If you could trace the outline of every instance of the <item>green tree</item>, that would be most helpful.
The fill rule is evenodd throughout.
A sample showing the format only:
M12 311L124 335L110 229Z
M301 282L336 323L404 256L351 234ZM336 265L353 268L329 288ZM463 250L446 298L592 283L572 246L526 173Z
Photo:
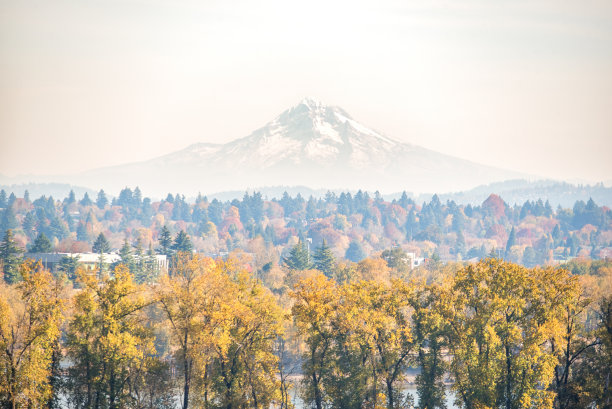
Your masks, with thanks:
M78 268L82 265L79 261L79 255L71 256L66 255L62 257L59 261L58 266L58 270L64 272L68 279L72 281L76 279L76 273Z
M512 246L516 245L516 242L515 229L513 225L506 244L505 253L505 258L509 258L511 253L511 250Z
M101 274L104 269L104 254L110 252L110 244L103 233L100 233L96 239L92 247L93 252L98 253L99 257L99 271Z
M367 255L361 244L355 241L351 241L347 249L345 254L345 258L351 261L356 263L362 260L367 257Z
M185 231L181 230L176 236L172 245L172 249L177 252L184 252L189 253L193 251L193 246L189 237Z
M309 252L307 247L305 243L300 239L297 244L291 249L288 256L283 259L283 265L289 269L295 271L311 269L312 265Z
M394 247L394 248L383 251L380 257L385 260L389 268L393 269L396 273L400 273L400 274L408 272L410 269L410 261L405 251L400 247Z
M130 272L130 273L134 274L136 269L136 265L137 261L134 257L132 253L132 248L127 239L128 238L124 238L124 243L119 252L121 258L120 263L126 266Z
M325 239L323 239L320 247L317 248L313 256L314 266L316 269L324 273L326 277L331 278L334 274L335 269L336 265L336 261L334 256L331 250L327 244Z
M36 238L30 250L31 253L49 253L53 251L53 247L51 243L44 233L41 232Z
M417 362L421 369L416 378L417 392L419 399L419 407L434 409L446 409L446 389L443 379L447 369L447 365L442 355L442 351L448 347L444 337L447 331L446 323L440 313L439 305L442 295L437 285L419 286L412 300L414 311L413 319L414 323L414 332L418 349Z
M167 226L164 225L161 229L159 233L158 239L160 247L159 251L160 253L169 257L171 254L172 241L172 237L170 231Z
M5 233L4 237L0 245L0 261L2 264L2 270L5 282L11 284L20 280L19 265L21 262L22 249L16 244L12 230L8 229Z
M108 200L104 190L100 190L98 193L96 201L96 204L99 209L104 209L108 203Z
M14 229L18 227L19 223L17 220L13 207L9 205L4 210L2 213L2 216L0 220L0 229L3 230Z

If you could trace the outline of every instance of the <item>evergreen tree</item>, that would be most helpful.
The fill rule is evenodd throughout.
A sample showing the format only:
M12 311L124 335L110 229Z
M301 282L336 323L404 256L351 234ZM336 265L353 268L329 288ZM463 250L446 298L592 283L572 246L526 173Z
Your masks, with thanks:
M135 266L135 261L132 252L131 246L128 242L127 238L125 238L124 243L119 252L121 259L120 263L124 265L129 269L130 273L134 274Z
M12 230L8 229L5 233L4 238L0 244L0 259L5 282L12 284L20 280L19 266L21 259L22 250L16 244Z
M79 255L71 256L66 255L59 260L58 266L58 270L64 272L69 280L74 281L76 278L76 270L81 264L79 261Z
M316 249L314 255L313 254L314 267L318 270L324 273L327 278L332 278L335 269L336 263L335 258L330 248L328 247L325 239L322 240L321 246Z
M142 282L149 282L154 279L159 275L159 271L160 269L151 243L146 255L144 267L141 278L140 278Z
M0 221L0 231L4 231L9 229L13 229L17 228L19 224L16 218L15 213L12 207L8 205L2 213L2 217Z
M71 189L69 193L69 196L65 200L65 204L69 205L76 202L76 199L74 191Z
M461 254L462 256L465 255L466 246L465 239L463 234L460 230L457 234L455 249L456 254Z
M360 243L355 241L352 241L347 249L345 254L345 258L353 262L358 262L362 260L368 256Z
M104 253L108 253L110 250L110 244L106 238L103 233L100 233L96 239L92 247L92 251L99 254L99 271L102 272L104 268Z
M86 191L83 198L80 202L80 205L85 206L91 206L93 203L89 196L87 192Z
M96 203L97 207L103 210L108 203L108 200L104 190L100 190L98 193Z
M288 256L283 259L283 265L292 270L306 270L311 268L312 266L308 249L305 243L300 239L297 244L291 249Z
M85 224L82 220L77 226L76 230L77 240L80 241L88 242L90 238L89 239L89 234L87 230L86 223Z
M25 217L22 224L22 228L27 237L31 240L33 240L36 232L36 223L37 225L36 217L34 213L35 212L28 212Z
M416 214L414 208L413 208L408 215L405 227L406 233L406 238L408 241L412 241L413 237L418 233L418 223L416 218Z
M36 238L30 249L30 253L49 253L53 251L53 247L50 241L45 234L41 232Z
M11 207L15 202L17 198L13 192L12 191L9 197L7 203L8 207Z
M172 249L178 252L192 252L193 246L189 237L185 231L181 230L176 236L173 244Z
M522 264L526 267L530 267L528 268L534 267L537 263L537 255L533 247L529 246L527 247L526 247L523 253Z
M0 191L0 208L5 208L7 205L7 195L4 189L3 189L1 190Z
M510 254L512 246L516 245L515 229L514 226L513 226L509 235L506 246L505 253L505 257L508 258Z
M159 252L167 256L170 256L171 252L172 243L172 239L170 231L167 226L164 225L161 229L159 235L158 239L160 247Z

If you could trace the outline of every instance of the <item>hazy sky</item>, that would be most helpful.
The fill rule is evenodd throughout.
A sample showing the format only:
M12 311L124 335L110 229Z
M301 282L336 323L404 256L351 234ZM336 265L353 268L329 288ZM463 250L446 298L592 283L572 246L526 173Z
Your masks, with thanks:
M513 0L385 1L276 0L250 1L160 0L0 0L0 173L8 175L64 173L156 157L196 142L225 142L248 134L307 95L342 107L356 119L396 139L479 162L549 177L595 181L612 181L612 1Z

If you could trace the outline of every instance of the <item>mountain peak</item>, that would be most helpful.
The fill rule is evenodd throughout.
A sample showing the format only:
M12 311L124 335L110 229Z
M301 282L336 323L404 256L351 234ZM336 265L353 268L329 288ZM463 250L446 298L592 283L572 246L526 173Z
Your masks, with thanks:
M318 108L326 106L319 100L315 98L310 96L305 96L298 104L298 106L303 105L309 108Z

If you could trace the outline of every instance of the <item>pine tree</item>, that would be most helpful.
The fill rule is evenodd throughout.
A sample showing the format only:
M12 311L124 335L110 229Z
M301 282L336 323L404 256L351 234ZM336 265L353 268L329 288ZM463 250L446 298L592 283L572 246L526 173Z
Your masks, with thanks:
M99 254L99 271L102 272L104 268L104 253L110 252L110 244L106 238L103 233L100 233L97 238L92 247L92 251Z
M129 269L130 273L134 274L135 266L135 261L132 252L131 246L128 242L127 238L125 238L124 243L119 252L121 259L120 263L124 265Z
M12 230L8 229L5 233L4 238L0 244L0 260L2 263L2 268L5 281L10 284L17 282L20 278L20 274L18 269L21 259L22 250L16 244Z
M324 273L327 278L332 278L335 268L336 264L335 258L330 248L328 247L325 239L323 239L321 246L317 248L313 256L314 263L314 267L318 270Z
M463 234L460 230L457 234L457 236L455 248L456 253L459 254L464 255L465 253L466 246L465 239Z
M80 205L85 206L91 206L93 203L90 198L87 192L84 195L83 199L80 201Z
M49 253L53 251L53 247L50 241L45 234L41 232L36 238L30 249L30 253Z
M0 220L0 229L5 230L17 228L19 224L16 218L13 208L9 205L2 213L2 217Z
M24 232L31 241L32 239L33 241L36 230L36 225L37 223L35 214L32 211L27 213L24 219L22 224L22 228Z
M293 270L306 270L311 268L312 264L310 259L310 255L307 247L303 241L299 240L297 244L289 251L289 256L283 259L283 263L288 269Z
M172 249L178 252L192 252L193 246L189 237L185 231L181 230L176 236L173 244Z
M7 205L7 197L6 193L4 189L0 190L0 208L5 208Z
M98 193L96 203L97 207L101 209L105 209L103 208L108 204L108 200L104 191L105 190L100 190Z
M512 246L516 245L515 229L514 226L513 226L509 235L506 246L505 253L505 257L508 258L510 254Z
M59 260L58 266L58 270L64 272L68 279L72 281L76 279L76 270L81 264L79 261L79 254L72 257L66 255Z
M65 201L66 205L67 203L68 205L76 202L76 199L74 191L71 189L69 193L69 195Z
M170 231L167 226L164 225L161 229L159 235L158 239L160 247L159 252L169 257L171 254L172 239Z

